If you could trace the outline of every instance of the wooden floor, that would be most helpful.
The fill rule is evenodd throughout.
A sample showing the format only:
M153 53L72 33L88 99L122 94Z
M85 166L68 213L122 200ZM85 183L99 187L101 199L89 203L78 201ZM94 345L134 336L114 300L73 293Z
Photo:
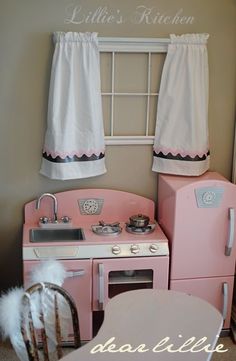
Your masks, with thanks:
M218 343L220 343L224 345L224 349L228 349L228 351L224 353L214 353L212 357L211 361L235 361L236 359L236 345L232 340L230 337L223 337L221 338L220 338Z

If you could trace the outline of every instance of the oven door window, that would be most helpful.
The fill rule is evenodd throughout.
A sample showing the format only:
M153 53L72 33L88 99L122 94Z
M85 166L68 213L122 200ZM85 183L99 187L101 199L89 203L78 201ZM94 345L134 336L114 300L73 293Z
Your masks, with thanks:
M142 269L140 270L132 270L114 271L110 271L108 277L108 297L111 298L123 292L131 290L142 289L153 288L153 270L149 269Z

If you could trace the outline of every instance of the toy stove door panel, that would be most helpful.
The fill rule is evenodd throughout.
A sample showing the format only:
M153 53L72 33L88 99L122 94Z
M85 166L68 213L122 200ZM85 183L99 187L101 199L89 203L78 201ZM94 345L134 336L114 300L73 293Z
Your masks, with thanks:
M120 293L127 291L136 289L151 288L168 289L168 280L169 258L168 256L162 256L158 257L149 257L111 259L95 259L93 262L93 311L103 310L109 299Z

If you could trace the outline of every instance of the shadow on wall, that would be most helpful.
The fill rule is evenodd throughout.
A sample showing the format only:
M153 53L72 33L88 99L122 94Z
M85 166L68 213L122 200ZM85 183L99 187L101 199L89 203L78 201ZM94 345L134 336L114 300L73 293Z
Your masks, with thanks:
M50 74L52 53L50 52L51 46L51 33L20 32L16 34L11 32L7 40L14 36L14 46L8 48L3 57L3 62L7 65L4 72L3 81L4 89L3 100L5 114L2 118L6 120L1 129L1 145L8 157L7 161L3 158L4 169L0 175L0 210L1 215L0 226L0 292L22 283L22 240L23 206L26 201L35 197L35 194L41 193L40 189L44 180L39 175L39 170L41 159L41 149L44 130L46 123L48 90L49 86L48 81Z
M23 282L22 249L21 245L22 241L22 228L16 230L13 235L12 229L7 230L6 228L1 237L3 243L3 240L6 245L1 251L0 274L0 292L2 292L10 288L10 287L21 286ZM10 233L11 235L10 243L7 242Z

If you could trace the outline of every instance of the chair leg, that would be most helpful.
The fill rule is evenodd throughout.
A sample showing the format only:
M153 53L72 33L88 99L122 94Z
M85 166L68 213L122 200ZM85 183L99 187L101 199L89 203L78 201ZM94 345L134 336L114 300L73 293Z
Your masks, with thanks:
M58 359L62 358L63 354L61 346L61 333L60 320L59 315L58 300L56 294L54 296L55 315L55 323L56 337L57 343L56 347Z
M32 315L29 298L28 299L28 295L24 295L23 305L24 305L25 310L28 314L30 340L27 333L26 319L24 318L21 325L21 331L26 348L29 360L30 361L39 361L39 357L38 352L37 345L34 328L33 324Z
M39 318L42 323L43 327L41 330L41 334L42 340L43 349L44 361L50 361L49 358L48 345L47 341L47 337L45 329L45 323L43 309L42 292L42 290L40 290L40 314Z

